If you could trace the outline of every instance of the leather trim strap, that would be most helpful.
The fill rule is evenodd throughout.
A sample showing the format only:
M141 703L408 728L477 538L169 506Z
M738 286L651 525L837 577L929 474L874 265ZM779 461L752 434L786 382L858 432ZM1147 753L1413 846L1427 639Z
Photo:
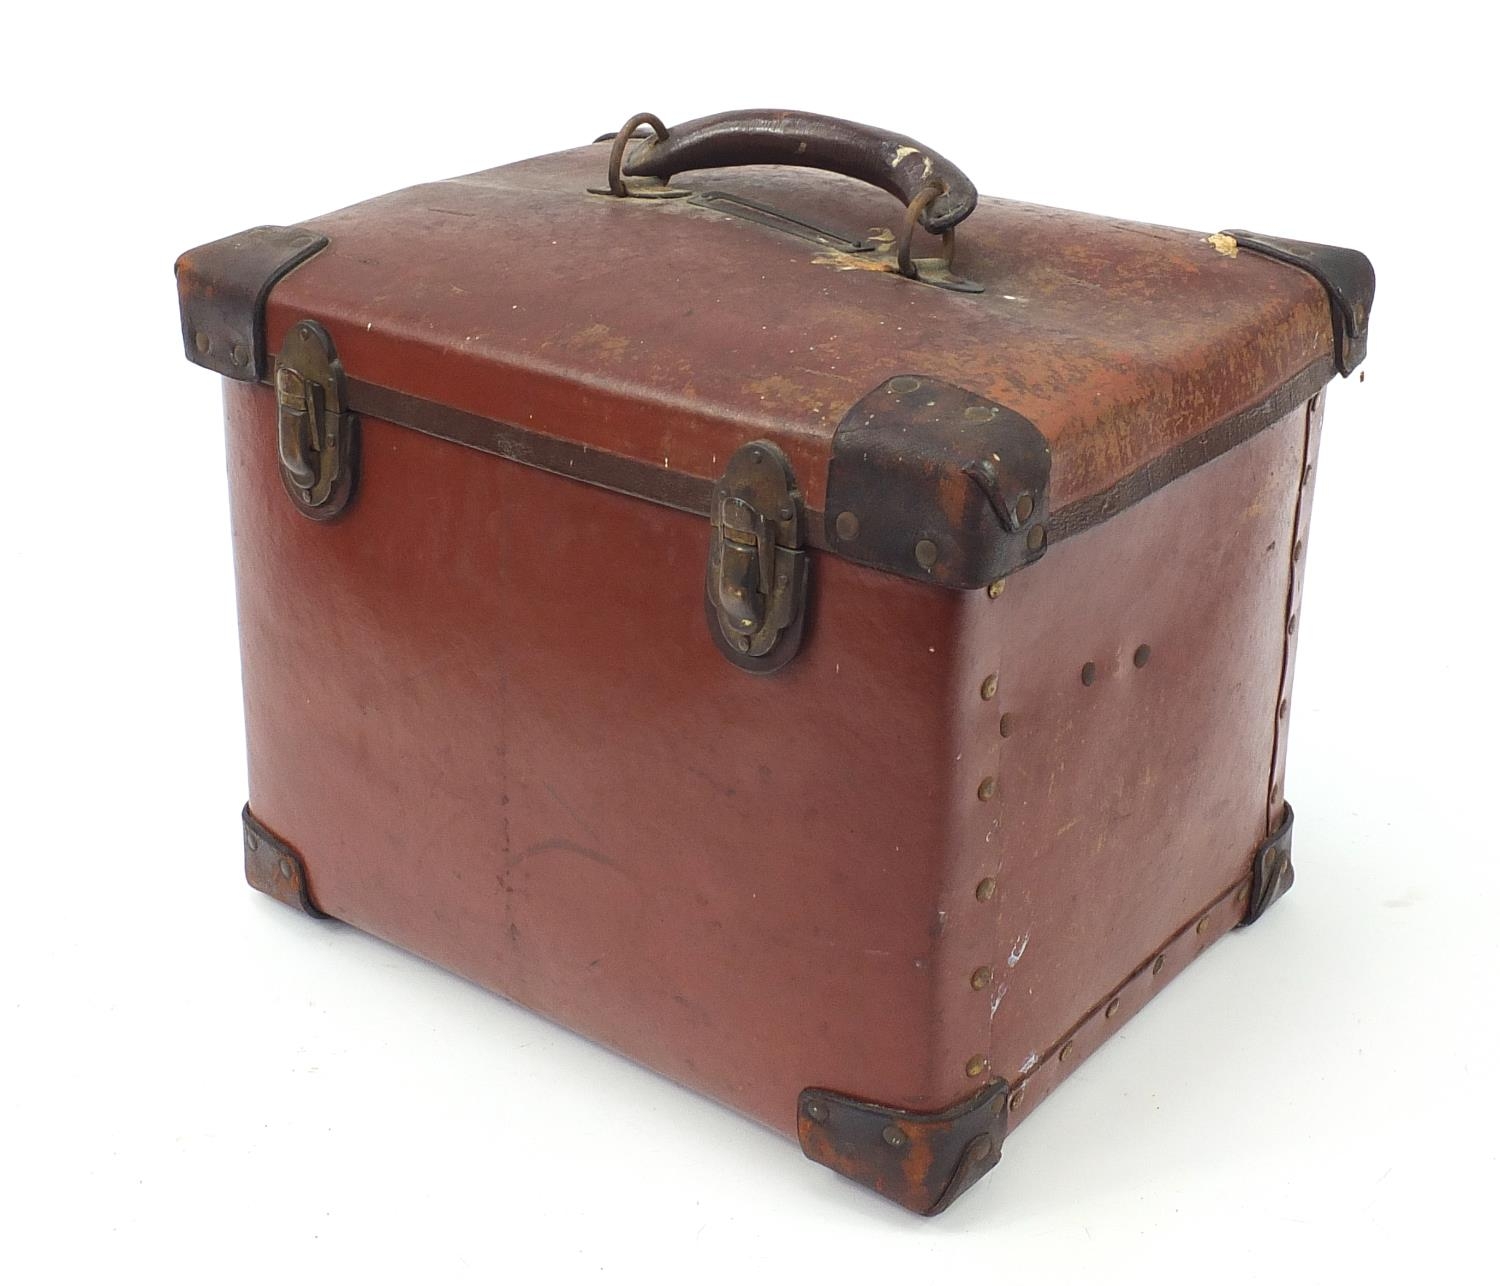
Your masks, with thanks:
M352 411L568 478L705 518L709 513L714 481L510 424L349 377L348 402ZM1132 472L1106 491L1067 506L1051 515L1047 531L1047 546L1091 528L1265 429L1327 384L1335 374L1332 359L1324 358L1306 368L1266 399L1234 415ZM956 560L951 574L910 564L871 564L884 571L952 589L977 589L987 583L964 572L983 560ZM825 552L840 553L820 510L807 509L807 545Z

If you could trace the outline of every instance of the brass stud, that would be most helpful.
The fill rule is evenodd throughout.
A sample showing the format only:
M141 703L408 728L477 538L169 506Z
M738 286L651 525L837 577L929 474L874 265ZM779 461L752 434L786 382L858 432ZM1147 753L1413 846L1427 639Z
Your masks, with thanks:
M1006 1095L997 1095L990 1101L990 1110L992 1114L997 1115L1001 1114L1007 1106L1009 1101Z
M897 1148L904 1146L908 1141L906 1134L896 1125L892 1123L885 1126L882 1132L882 1136L886 1143Z
M211 342L210 338L206 332L200 330L195 333L194 339L195 347L200 354L207 354L210 350L211 346Z
M1024 1101L1025 1093L1025 1086L1015 1090L1009 1097L1008 1106L1011 1111L1017 1111Z
M921 382L917 378L909 376L895 377L889 381L887 387L892 394L903 394L917 391L921 386Z
M983 801L988 801L992 799L996 792L996 783L994 777L986 777L980 783L978 789L978 797Z
M812 1101L807 1104L805 1109L808 1117L814 1121L822 1123L827 1120L829 1114L827 1106L820 1102Z
M252 831L247 832L246 842L248 849L253 852L258 850L259 844L258 836Z
M988 701L994 698L998 689L998 675L992 674L984 679L981 685L980 693L982 700Z
M244 366L248 360L248 352L242 344L236 344L231 348L230 357L231 364L237 367Z
M845 541L852 541L858 538L860 525L857 515L850 511L843 511L836 517L835 528L836 534L839 539Z
M1210 920L1208 914L1200 918L1195 927L1195 931L1198 935L1202 935L1207 930Z
M1003 738L1007 738L1013 733L1013 715L1008 712L1001 716L999 723L999 733Z
M1096 680L1097 676L1097 665L1092 661L1088 661L1083 666L1080 672L1080 677L1084 687L1092 686Z
M1133 657L1133 662L1136 669L1144 668L1150 658L1152 650L1148 644L1142 643L1135 651Z
M973 1156L975 1160L983 1160L989 1156L993 1148L993 1142L990 1136L986 1134L979 1137L973 1144Z
M964 410L963 417L966 421L973 423L988 423L999 417L999 408L995 406L971 405Z
M1117 997L1110 1001L1105 1011L1105 1017L1108 1019L1113 1018L1118 1012L1121 1003L1120 999Z
M977 991L986 989L991 983L993 979L993 970L991 966L986 965L975 968L970 979L971 987Z
M1046 529L1040 524L1030 529L1027 538L1027 548L1034 553L1042 548L1046 539Z
M1242 904L1247 902L1249 890L1247 886L1241 886L1236 893L1235 898L1236 902Z
M976 899L982 903L990 902L995 895L997 888L996 881L991 877L985 877L978 884L975 891Z
M922 539L917 542L914 551L914 555L917 562L923 569L929 569L937 562L938 550L936 545L931 539Z
M1034 500L1030 494L1022 494L1018 499L1016 505L1017 518L1023 523L1030 519L1034 510Z
M1165 959L1164 955L1158 955L1155 959L1152 966L1152 974L1155 975L1160 973L1165 964Z
M998 598L1004 590L1006 581L1002 578L993 582L988 585L987 590L988 597L993 600Z
M279 863L278 869L283 879L291 879L293 875L293 867L291 862L288 858L282 857Z
M988 1069L988 1059L980 1055L975 1055L969 1059L965 1067L966 1075L971 1078L976 1078L984 1074Z
M1074 1042L1070 1038L1059 1051L1058 1056L1059 1062L1065 1062L1070 1059L1073 1049Z

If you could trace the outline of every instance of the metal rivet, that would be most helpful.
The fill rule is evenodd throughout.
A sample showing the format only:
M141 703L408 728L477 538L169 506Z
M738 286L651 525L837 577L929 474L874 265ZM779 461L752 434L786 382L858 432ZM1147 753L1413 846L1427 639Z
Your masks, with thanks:
M993 1148L993 1142L990 1136L986 1134L979 1137L973 1144L973 1156L975 1160L983 1160L989 1156Z
M938 552L936 544L927 538L917 541L914 552L917 563L924 569L929 569L937 562Z
M1286 630L1289 636L1295 633L1297 622L1297 617L1295 613L1288 618Z
M1074 1042L1069 1039L1062 1047L1058 1054L1058 1058L1059 1062L1063 1062L1068 1061L1072 1054Z
M1294 563L1299 562L1302 557L1304 548L1302 540L1299 539L1295 541L1292 553L1292 558Z
M211 342L207 333L200 330L195 333L194 342L197 349L200 354L207 354L210 350L211 346Z
M1195 931L1198 935L1202 935L1208 927L1209 923L1209 916L1205 915L1200 918L1195 927Z
M230 357L231 364L237 367L245 365L248 358L248 353L244 346L240 344L235 344L231 350Z
M1013 733L1013 716L1009 711L1001 716L999 723L999 732L1002 737L1008 738Z
M993 979L993 970L990 966L986 965L975 969L970 978L971 987L975 990L982 990L988 987Z
M835 528L838 538L845 541L854 541L859 535L860 525L857 515L850 511L843 511L836 518Z
M982 903L992 900L995 895L997 888L996 881L991 877L985 877L978 884L975 891L976 899Z
M312 493L310 489L302 489L300 494L303 501L310 504L312 501Z
M996 792L996 783L994 777L986 777L980 783L978 789L978 797L982 800L987 801L993 798Z
M1165 959L1164 955L1158 955L1154 961L1152 967L1152 975L1159 974L1165 964Z
M248 849L253 852L257 850L259 846L258 836L252 831L247 832L246 842Z
M1024 1102L1025 1092L1024 1086L1014 1091L1010 1096L1008 1102L1009 1109L1013 1111L1017 1110Z
M988 1068L988 1059L980 1055L975 1055L969 1059L965 1067L966 1075L971 1078L975 1078L984 1074Z
M992 599L998 598L1004 590L1006 581L1002 578L993 582L987 586L987 591L988 597Z
M882 1136L886 1143L893 1147L900 1147L905 1145L908 1140L906 1135L896 1124L887 1124L882 1131Z
M1094 662L1090 661L1084 664L1080 672L1080 677L1084 686L1092 686L1097 677L1097 667Z
M284 857L280 860L278 868L283 879L291 879L293 875L293 866L291 862L288 858Z
M1283 698L1278 707L1278 716L1283 720L1287 718L1289 711L1289 699Z
M1149 661L1151 654L1151 649L1149 645L1142 643L1135 651L1133 658L1133 662L1136 668L1143 668Z
M999 409L994 406L973 405L966 408L963 414L965 420L975 423L987 423L998 417Z
M742 652L749 652L751 645L751 638L741 635L736 635L734 641L735 647Z
M1034 552L1041 549L1046 539L1046 531L1043 526L1038 525L1030 529L1027 538L1027 548Z
M980 691L982 700L989 701L995 696L998 689L998 675L992 673L983 680Z
M1017 518L1024 523L1029 519L1034 511L1034 504L1033 497L1029 494L1022 494L1018 499L1016 505Z
M1238 903L1245 903L1248 899L1248 887L1243 886L1236 892L1235 901Z
M303 324L298 327L299 334L304 338L311 338L312 333L310 328L307 324Z
M828 1110L826 1106L819 1102L814 1101L807 1104L805 1110L808 1117L816 1122L824 1122L828 1117Z
M1118 1011L1121 1003L1120 999L1117 997L1110 1001L1106 1008L1105 1015L1107 1019L1114 1017Z
M921 386L921 382L917 378L906 376L892 379L888 382L888 391L894 394L903 394L917 391Z

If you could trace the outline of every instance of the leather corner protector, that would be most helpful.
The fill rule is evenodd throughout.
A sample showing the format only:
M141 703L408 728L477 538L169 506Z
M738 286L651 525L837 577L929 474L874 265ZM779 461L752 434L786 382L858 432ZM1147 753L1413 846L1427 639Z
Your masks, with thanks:
M1285 803L1281 822L1256 850L1252 864L1251 881L1246 912L1241 922L1242 926L1254 923L1292 887L1295 878L1291 858L1291 851L1294 816L1291 806Z
M805 1089L798 1098L797 1135L806 1156L924 1217L941 1213L997 1163L1008 1124L1009 1086L996 1080L974 1095L939 1112L923 1113L877 1104L820 1088Z
M1364 360L1367 350L1368 322L1376 286L1374 267L1364 254L1353 249L1267 236L1235 228L1221 234L1232 238L1239 249L1251 251L1296 267L1314 276L1324 288L1329 297L1335 336L1335 361L1340 374L1346 377Z
M308 891L305 863L295 849L268 830L254 817L247 803L242 812L244 854L246 879L251 886L285 904L317 918L329 918L312 900Z
M1011 409L943 380L907 374L889 379L852 406L834 433L825 506L827 548L853 561L910 578L958 589L978 589L1040 558L1046 550L1051 453L1049 443L1035 425Z
M307 228L263 225L185 252L175 263L184 349L187 359L230 379L255 382L264 378L267 368L264 314L266 300L276 281L329 245L326 237Z

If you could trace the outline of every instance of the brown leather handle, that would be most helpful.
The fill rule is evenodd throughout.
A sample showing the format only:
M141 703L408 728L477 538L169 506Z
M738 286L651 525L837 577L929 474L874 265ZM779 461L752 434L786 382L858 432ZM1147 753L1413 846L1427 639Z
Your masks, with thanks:
M952 162L908 137L835 118L793 111L749 110L708 116L678 125L637 147L624 166L624 174L668 180L674 174L700 169L760 165L788 165L823 169L864 181L890 193L908 205L934 184L941 189L918 213L922 226L934 234L953 228L974 210L979 196L972 182Z

